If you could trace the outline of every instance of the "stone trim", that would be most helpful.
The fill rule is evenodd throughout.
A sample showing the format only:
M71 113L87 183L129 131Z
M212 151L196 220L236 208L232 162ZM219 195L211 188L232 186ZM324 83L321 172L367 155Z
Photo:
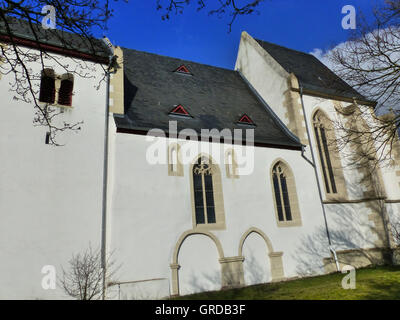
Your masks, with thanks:
M311 117L312 127L312 131L314 138L315 148L318 155L319 163L320 175L323 181L323 185L325 193L326 201L340 201L347 200L348 196L346 184L343 171L343 167L341 161L340 154L337 147L336 142L337 141L334 129L331 124L333 122L321 108L317 107L313 112ZM331 162L337 193L328 193L326 188L325 179L322 170L322 162L324 162L326 168L328 168L325 157L322 160L321 158L318 146L318 141L315 132L314 119L319 112L326 132L326 136L328 140L328 150ZM331 185L330 181L327 182ZM321 142L321 137L319 137Z
M273 201L274 205L276 222L278 227L295 227L302 226L302 221L299 206L297 191L294 176L290 167L282 158L277 158L272 164L270 168L270 181L272 189L273 195ZM280 163L283 168L283 170L286 174L286 178L289 198L290 208L291 208L292 220L284 221L280 221L279 219L276 200L275 190L273 182L273 168ZM280 201L283 203L283 200Z
M381 265L387 263L390 258L390 250L387 248L376 247L378 248L362 248L354 249L340 250L336 251L339 263L340 270L345 265L350 265L356 268L366 267L372 265ZM336 263L332 257L327 257L322 259L324 267L326 273L336 272Z
M118 67L115 72L110 75L110 90L109 94L110 106L110 112L123 115L124 113L124 63L124 59L123 50L118 46L114 48L114 53L117 57L116 63Z
M387 199L389 200L385 200L385 203L400 203L400 199Z
M180 145L177 143L170 143L168 146L168 152L167 150L168 160L168 176L179 176L183 177L184 175L182 162ZM173 163L174 161L173 162L172 154L174 150L175 150L177 158L176 161L178 163ZM175 164L175 169L174 167Z
M357 199L353 200L343 199L327 200L323 201L323 204L332 204L349 203L360 203L379 200L385 200L386 203L387 201L389 204L392 200L387 200L386 201L384 197L378 197L374 198L369 198ZM396 200L395 200L392 201L396 202ZM398 201L400 202L400 200L397 200Z
M237 256L233 257L228 257L220 258L219 261L221 264L226 263L236 262L241 261L243 262L244 261L244 257L242 256Z
M5 49L3 50L8 50L9 46L9 45L0 42L0 48ZM1 67L2 63L3 65L6 60L4 57L0 56L0 65ZM0 73L0 81L2 78L2 73Z
M268 250L268 254L270 258L271 281L279 281L284 279L284 272L282 256L283 256L283 252L275 252L272 245L271 241L263 231L255 227L252 227L245 232L241 238L239 245L238 253L238 257L243 257L243 247L244 243L248 236L252 233L257 233L263 238L266 243Z
M287 126L291 132L293 132L300 140L303 145L309 145L307 134L302 106L300 102L301 100L300 93L292 90L292 88L299 88L299 83L297 77L292 72L288 78L288 90L284 93L285 97L284 106L283 106L286 110L285 116L289 121Z
M226 175L228 179L238 179L239 177L238 173L237 175L238 168L235 152L233 148L229 148L231 149L226 150L225 155L225 163ZM230 161L229 156L231 156L232 161Z
M260 229L255 227L252 227L246 231L242 236L239 243L238 254L239 257L242 257L243 255L242 253L244 242L248 236L252 233L256 233L260 235L265 241L268 249L268 252L274 252L273 248L272 243L265 233Z
M271 268L271 281L274 282L283 280L285 277L284 278L283 259L282 261L283 252L272 252L270 253L269 253Z
M244 274L243 265L244 257L239 256L235 257L226 257L219 259L221 265L222 287L223 289L228 288L242 287L245 283L244 278Z
M192 215L192 219L193 229L202 231L217 230L226 230L225 216L223 196L221 174L218 164L214 161L210 155L204 154L202 153L196 157L190 166L189 170L190 182L191 197ZM193 166L198 162L196 161L201 157L205 157L209 159L210 163L213 173L213 184L214 206L216 222L217 223L197 224L196 221L195 201L194 196L193 171Z
M175 246L172 258L172 262L170 265L171 270L172 290L172 295L174 296L179 295L179 279L178 272L180 268L178 261L179 252L182 245L185 240L192 235L204 235L208 237L213 241L216 246L220 260L224 260L224 254L222 246L220 241L215 235L210 232L206 231L188 230L181 235L178 240Z

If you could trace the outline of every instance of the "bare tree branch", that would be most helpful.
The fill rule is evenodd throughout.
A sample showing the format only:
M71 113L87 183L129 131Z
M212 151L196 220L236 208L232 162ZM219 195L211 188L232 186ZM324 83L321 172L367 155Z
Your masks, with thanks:
M398 134L400 123L400 29L399 25L400 19L400 0L386 0L384 5L375 8L373 22L368 22L360 13L357 28L346 43L339 45L329 53L328 57L332 63L333 71L357 90L368 100L378 102L374 110L370 108L360 108L355 100L352 112L340 112L342 116L335 123L335 127L340 133L339 143L343 151L347 146L351 146L352 154L349 158L360 166L366 166L366 160L373 169L379 164L384 165L393 165L396 157L400 157L400 148ZM358 126L354 123L363 124Z
M241 1L229 0L217 0L219 1L213 1L213 5L216 2L218 3L217 7L209 10L208 13L210 15L216 15L220 17L223 15L228 14L231 18L228 24L229 29L228 32L231 32L232 26L237 17L241 15L248 15L256 12L256 7L260 5L264 0ZM168 20L171 18L171 14L182 14L185 7L193 3L193 1L189 0L173 1L175 0L157 0L157 10L163 11L162 18L164 20ZM204 9L207 5L207 1L201 0L196 1L198 11ZM241 5L238 5L238 2L245 2Z
M60 283L61 286L68 295L79 300L94 300L101 299L102 295L103 270L101 260L101 251L98 249L94 249L89 245L88 249L82 253L74 254L70 260L67 270L62 269L63 274ZM107 258L106 266L107 264L106 273L106 283L110 283L118 268L116 268L114 259L113 261L111 253Z

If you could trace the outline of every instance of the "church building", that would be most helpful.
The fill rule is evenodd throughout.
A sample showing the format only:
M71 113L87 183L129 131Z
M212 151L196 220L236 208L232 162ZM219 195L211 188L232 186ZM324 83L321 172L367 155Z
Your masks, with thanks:
M26 61L35 76L39 103L59 112L54 121L80 124L80 130L60 132L56 139L61 146L50 145L47 127L33 126L34 111L31 105L16 98L12 89L13 73L0 75L0 94L2 98L0 134L0 299L69 299L58 282L54 289L43 286L46 267L54 266L56 277L60 277L72 256L84 251L89 247L98 248L119 267L106 284L107 299L156 299L205 291L278 281L339 271L346 265L357 267L388 262L396 245L390 226L400 218L400 146L395 145L395 162L372 172L369 167L353 168L335 143L339 137L333 125L335 119L344 118L362 108L374 108L375 102L369 101L340 79L314 56L256 39L244 31L241 36L235 68L231 70L115 46L116 66L110 77L109 87L104 79L104 71L109 62L109 54L100 40L98 54L89 53L83 45L69 48L55 38L45 37L41 40L49 54L45 59L45 70L38 61ZM22 51L37 52L35 38L20 25L15 24L15 39ZM84 77L66 70L64 64L75 70L85 66ZM10 39L0 32L0 46L10 47ZM5 61L0 60L1 68L7 68Z

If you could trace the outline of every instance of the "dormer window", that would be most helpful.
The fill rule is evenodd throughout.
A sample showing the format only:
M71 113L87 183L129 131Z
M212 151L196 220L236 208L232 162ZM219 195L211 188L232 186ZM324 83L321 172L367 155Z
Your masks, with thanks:
M241 124L251 125L255 126L255 124L251 119L250 117L245 114L243 114L239 120L238 123Z
M185 65L182 65L178 67L174 72L180 73L183 74L192 75L192 74L189 70Z
M178 105L172 109L169 113L171 115L175 115L187 117L191 117L191 116L182 105Z

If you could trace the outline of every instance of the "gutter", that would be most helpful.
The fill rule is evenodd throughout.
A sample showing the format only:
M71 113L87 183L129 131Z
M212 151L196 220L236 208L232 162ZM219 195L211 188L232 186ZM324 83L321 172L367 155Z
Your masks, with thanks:
M327 221L325 208L322 195L321 186L319 180L318 172L317 168L315 164L316 163L313 149L312 142L305 111L303 96L303 88L300 84L300 90L299 90L301 101L302 108L304 117L308 140L309 140L310 149L312 158L312 163L304 154L304 145L302 148L302 157L309 163L313 166L317 183L318 191L324 219L325 227L329 245L329 249L332 253L334 257L335 262L337 271L340 272L340 268L336 252L333 247L330 236L329 229Z

